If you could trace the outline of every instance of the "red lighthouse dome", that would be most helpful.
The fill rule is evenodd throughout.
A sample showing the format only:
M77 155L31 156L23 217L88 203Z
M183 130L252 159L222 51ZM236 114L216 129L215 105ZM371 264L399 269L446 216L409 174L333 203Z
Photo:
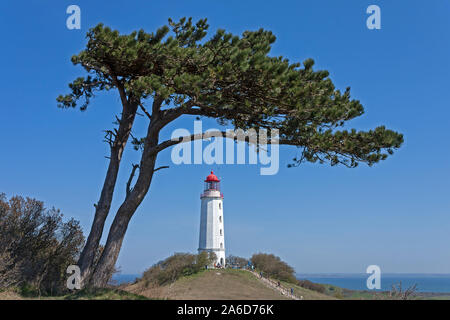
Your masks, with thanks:
M205 182L220 182L220 181L216 175L215 176L212 170L211 173L211 174L207 176Z
M220 191L220 181L216 175L215 176L212 170L211 173L211 174L206 177L206 180L204 180L205 184L204 192L201 197L202 197L207 194L213 195L210 193L212 192L219 192L217 193L221 196L219 197L224 197L223 196Z

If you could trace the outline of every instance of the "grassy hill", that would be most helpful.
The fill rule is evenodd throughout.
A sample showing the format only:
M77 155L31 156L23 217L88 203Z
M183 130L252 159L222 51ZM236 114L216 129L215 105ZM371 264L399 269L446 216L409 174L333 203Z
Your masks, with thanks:
M261 300L265 299L272 300L289 299L285 296L281 295L278 291L268 287L255 276L249 272L243 270L225 269L209 269L191 276L181 278L171 284L162 286L152 286L145 283L145 281L141 281L123 288L127 291L153 299L185 299L189 300L206 299L228 300L233 299L249 299ZM312 299L316 300L331 299L335 299L331 296L295 286L295 295L302 296L304 300Z
M254 275L248 271L231 269L209 269L190 276L182 277L173 283L162 286L154 286L148 285L142 280L132 284L122 285L118 287L106 289L84 290L79 291L63 296L41 297L25 295L19 290L0 291L0 300L42 299L47 300L123 300L162 299L213 300L229 300L233 299L254 300L279 300L290 299L276 290L266 285ZM287 288L294 287L295 295L306 300L316 300L335 299L334 297L290 284L282 284Z

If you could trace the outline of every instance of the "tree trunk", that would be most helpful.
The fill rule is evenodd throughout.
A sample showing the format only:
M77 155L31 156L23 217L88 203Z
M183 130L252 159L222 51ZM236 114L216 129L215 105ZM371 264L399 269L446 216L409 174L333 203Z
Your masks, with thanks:
M157 126L150 125L148 134L140 164L139 176L134 187L119 208L110 229L105 247L98 263L92 275L90 284L95 287L105 287L110 279L112 275L122 244L129 222L140 204L143 200L149 189L155 168L157 153L151 153L152 149L157 145L158 139L159 129L153 129Z
M137 109L137 104L128 104L124 106L121 120L119 120L119 126L114 141L111 146L110 161L99 201L96 205L95 215L88 238L78 261L81 273L81 282L87 284L93 268L93 264L99 245L100 240L102 236L104 225L110 209L119 169L122 156L125 147L128 140L135 117Z

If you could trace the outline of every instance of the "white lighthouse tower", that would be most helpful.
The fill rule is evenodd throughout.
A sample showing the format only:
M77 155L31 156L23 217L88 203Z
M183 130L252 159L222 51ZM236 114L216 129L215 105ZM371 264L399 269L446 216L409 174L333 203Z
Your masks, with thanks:
M204 191L201 195L201 209L200 228L199 245L198 252L207 251L211 251L215 253L217 257L216 265L221 266L225 266L225 254L224 231L223 206L223 195L220 190L220 181L215 174L211 170L211 174L207 176L205 183L205 187Z

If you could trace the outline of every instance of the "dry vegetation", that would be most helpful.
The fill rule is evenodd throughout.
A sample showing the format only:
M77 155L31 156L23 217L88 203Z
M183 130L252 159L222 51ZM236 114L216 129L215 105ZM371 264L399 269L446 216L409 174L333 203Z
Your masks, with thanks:
M194 275L181 278L173 283L161 286L155 285L146 286L144 282L141 281L127 287L125 290L151 298L158 299L216 299L220 300L241 299L287 299L274 290L267 287L251 274L245 270L222 269L209 269Z
M60 295L66 293L65 282L65 271L68 265L75 264L84 239L79 223L73 219L64 222L62 214L57 209L45 209L43 202L32 199L15 196L7 200L4 194L0 194L0 290L5 290L14 287L19 287L22 295Z
M12 290L8 290L6 291L0 291L0 300L23 300L24 298L18 293Z

